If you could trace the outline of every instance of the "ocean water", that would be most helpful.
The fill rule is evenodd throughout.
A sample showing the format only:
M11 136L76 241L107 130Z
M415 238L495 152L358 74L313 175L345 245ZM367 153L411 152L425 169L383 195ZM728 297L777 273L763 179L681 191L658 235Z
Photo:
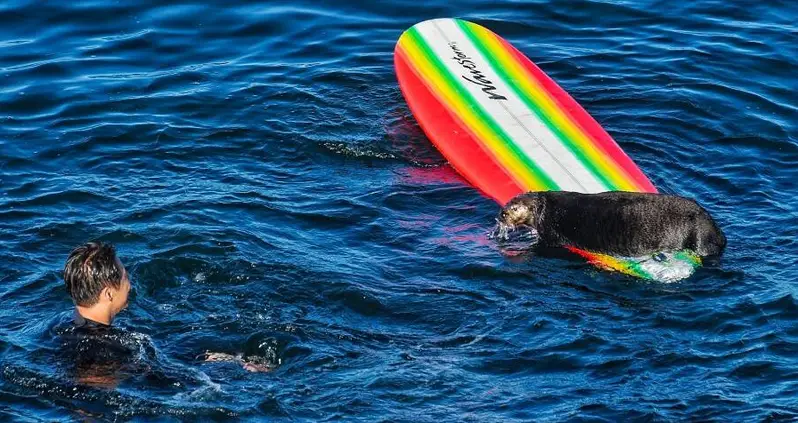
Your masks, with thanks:
M798 419L798 208L798 96L798 9L793 1L618 1L306 2L49 2L10 0L0 6L0 421L254 420L295 421L774 421ZM674 284L647 282L597 270L578 260L502 254L488 235L499 207L458 178L417 127L395 83L392 50L402 31L419 21L437 17L458 17L478 22L508 39L573 95L608 131L662 191L696 198L718 220L730 242L721 264ZM115 321L135 356L107 387L74 375L61 339L72 308L59 273L70 249L91 239L115 243L134 283L130 305ZM250 373L235 363L203 361L206 352L254 356L275 370Z

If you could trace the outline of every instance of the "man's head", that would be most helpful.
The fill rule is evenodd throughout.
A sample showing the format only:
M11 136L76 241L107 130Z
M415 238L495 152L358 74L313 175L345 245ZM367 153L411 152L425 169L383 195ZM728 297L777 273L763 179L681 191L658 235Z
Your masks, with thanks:
M74 249L70 254L64 268L64 280L68 292L79 309L92 309L104 316L107 315L109 323L112 318L127 305L130 283L125 268L117 257L114 245L97 242L91 242Z

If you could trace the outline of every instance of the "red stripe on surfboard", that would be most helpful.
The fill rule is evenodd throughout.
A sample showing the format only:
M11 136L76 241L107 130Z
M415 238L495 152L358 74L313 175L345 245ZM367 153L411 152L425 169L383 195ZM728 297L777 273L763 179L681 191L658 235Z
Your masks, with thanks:
M423 131L449 161L452 166L473 186L481 190L487 195L503 205L517 195L525 192L502 167L498 165L476 136L468 128L435 94L415 71L402 48L397 44L394 56L394 63L400 87L410 109Z
M572 97L528 58L503 38L493 34L528 72L551 96L559 105L562 110L576 123L579 128L593 140L595 145L620 166L636 185L644 192L657 192L656 188L637 166L611 137Z

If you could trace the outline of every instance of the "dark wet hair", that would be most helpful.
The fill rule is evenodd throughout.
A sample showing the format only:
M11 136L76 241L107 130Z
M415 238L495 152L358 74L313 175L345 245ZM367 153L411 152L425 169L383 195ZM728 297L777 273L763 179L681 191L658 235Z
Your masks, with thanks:
M112 244L105 244L101 242L90 242L86 244L76 248L71 252L64 267L63 276L67 291L77 305L84 306L90 306L97 303L102 289L109 286L119 290L124 274L123 268L117 258L115 248Z

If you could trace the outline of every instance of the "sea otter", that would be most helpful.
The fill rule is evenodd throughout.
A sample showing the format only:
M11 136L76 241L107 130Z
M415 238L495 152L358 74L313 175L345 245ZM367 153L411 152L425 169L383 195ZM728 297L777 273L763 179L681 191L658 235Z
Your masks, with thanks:
M536 231L539 238L537 245L541 247L572 247L617 256L637 257L656 253L688 249L703 257L719 257L726 246L726 238L709 213L693 200L671 195L625 192L609 192L594 194L558 191L521 193L503 207L498 219L500 223L511 228L525 225Z

